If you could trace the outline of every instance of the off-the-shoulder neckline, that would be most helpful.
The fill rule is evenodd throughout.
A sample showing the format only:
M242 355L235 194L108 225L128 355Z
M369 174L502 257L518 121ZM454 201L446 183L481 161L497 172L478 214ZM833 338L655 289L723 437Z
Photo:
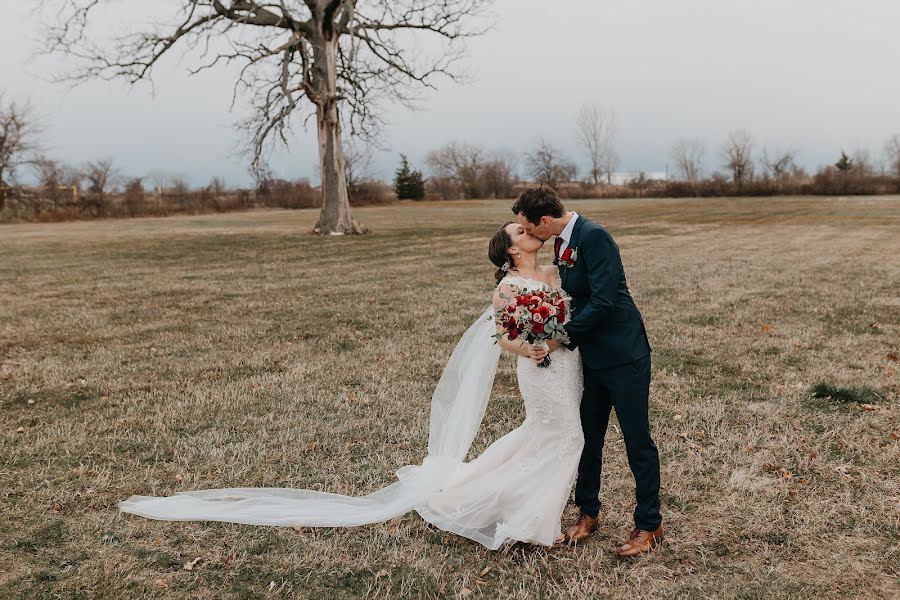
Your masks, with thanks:
M534 282L547 287L551 289L557 289L556 287L544 281L538 280L523 276L519 275L507 274L500 282L501 284L504 280L511 279L518 279L526 281Z

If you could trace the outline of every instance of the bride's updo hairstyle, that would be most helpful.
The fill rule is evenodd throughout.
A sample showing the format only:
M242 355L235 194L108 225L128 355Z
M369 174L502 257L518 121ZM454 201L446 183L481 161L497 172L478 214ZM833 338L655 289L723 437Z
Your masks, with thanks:
M513 265L513 259L508 253L509 248L513 245L512 240L505 228L513 221L508 221L496 232L490 241L488 249L488 256L490 261L498 268L494 275L498 284L507 273L502 268L503 264L508 262L510 267Z

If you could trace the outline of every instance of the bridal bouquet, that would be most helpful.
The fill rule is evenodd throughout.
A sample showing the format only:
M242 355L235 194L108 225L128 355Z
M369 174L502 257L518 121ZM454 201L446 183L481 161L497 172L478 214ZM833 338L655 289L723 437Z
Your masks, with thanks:
M493 335L498 342L504 333L512 340L522 337L525 341L539 347L547 347L546 341L551 339L561 343L568 343L569 339L563 327L567 320L568 313L567 309L568 297L560 291L542 290L515 295L501 294L504 303L496 310L496 321L507 331ZM549 353L538 366L547 367L551 362Z

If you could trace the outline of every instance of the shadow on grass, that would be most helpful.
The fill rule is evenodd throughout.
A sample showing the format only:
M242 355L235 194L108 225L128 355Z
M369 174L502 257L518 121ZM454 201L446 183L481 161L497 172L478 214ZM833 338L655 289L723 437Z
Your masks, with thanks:
M66 531L62 521L53 521L34 530L29 537L21 539L12 544L12 549L29 553L35 553L40 549L45 547L58 545L65 537Z
M42 389L31 391L22 390L15 393L10 400L0 405L8 408L29 406L29 401L34 404L61 406L66 409L84 409L86 403L99 399L101 395L100 389L95 387L74 387L70 389Z
M831 400L843 404L853 403L866 404L873 404L879 402L884 399L884 395L879 391L872 387L868 386L838 386L825 382L821 382L814 385L810 390L813 398Z

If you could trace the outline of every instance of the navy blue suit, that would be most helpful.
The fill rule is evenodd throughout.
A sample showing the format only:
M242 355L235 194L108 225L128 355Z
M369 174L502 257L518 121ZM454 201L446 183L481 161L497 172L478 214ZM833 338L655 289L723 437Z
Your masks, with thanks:
M568 246L575 253L574 263L571 268L559 263L562 287L572 298L570 320L564 327L570 339L569 349L579 347L584 370L584 390L581 403L581 418L585 441L575 488L575 500L582 511L595 517L601 506L599 498L603 448L610 412L614 408L623 433L628 461L636 483L635 527L653 532L661 523L659 491L660 475L658 452L651 435L648 414L651 361L651 349L641 315L627 289L624 270L617 245L607 230L579 215L575 223Z

